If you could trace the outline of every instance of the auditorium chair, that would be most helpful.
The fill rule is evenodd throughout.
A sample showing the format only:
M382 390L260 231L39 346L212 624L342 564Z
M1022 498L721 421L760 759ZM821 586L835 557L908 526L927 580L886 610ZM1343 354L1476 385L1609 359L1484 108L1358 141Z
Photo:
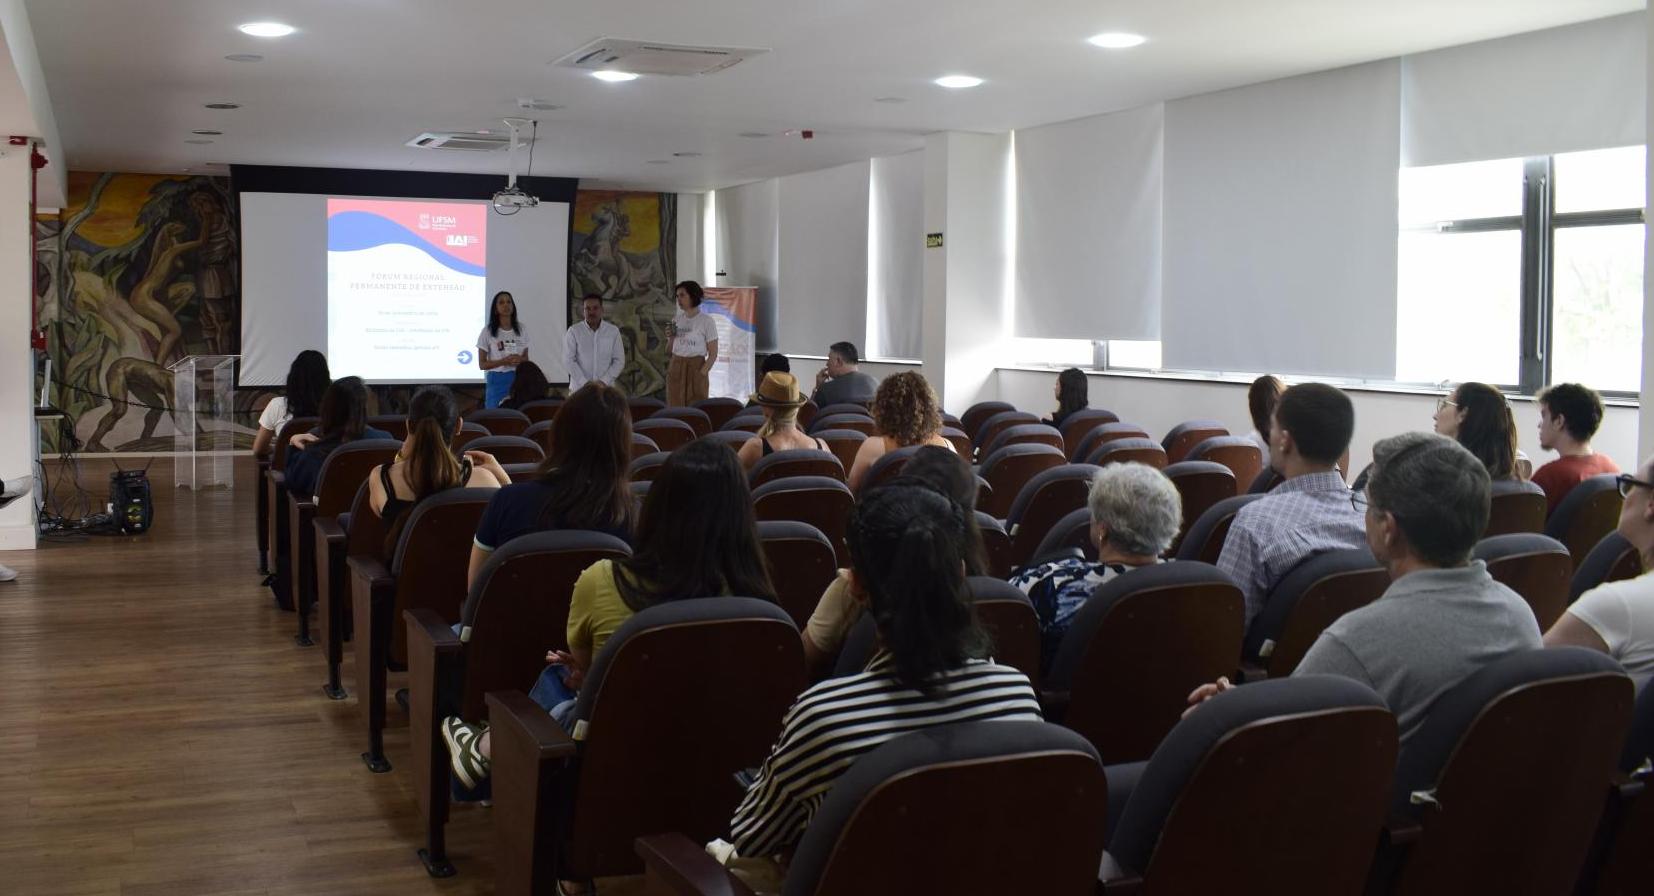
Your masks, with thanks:
M1006 402L998 401L984 401L971 405L960 417L960 428L970 437L973 442L979 442L979 430L984 422L991 417L999 413L1016 410L1015 406Z
M344 643L349 635L352 617L348 558L354 556L382 558L388 531L385 521L371 509L369 487L364 480L353 499L349 512L330 519L318 519L314 525L317 563L317 623L327 669L327 680L323 687L324 694L331 700L343 700L348 696L342 685L341 670Z
M488 430L492 436L520 436L534 421L522 411L500 407L474 410L463 416L467 422L475 423Z
M329 453L319 470L315 496L288 494L290 582L298 612L298 628L294 643L306 647L315 645L310 633L310 613L317 603L319 570L315 524L316 519L331 519L351 510L351 501L376 466L393 463L402 444L396 440L363 439L343 444Z
M922 446L914 445L887 451L869 466L859 486L855 491L858 497L865 494L874 488L886 483L900 475L902 470Z
M255 497L254 506L256 547L259 560L258 571L261 575L267 576L271 574L269 561L270 522L269 494L266 487L269 472L272 468L270 455L254 455L252 492Z
M646 396L633 396L628 399L628 411L633 423L650 417L657 411L667 407L666 402L660 399Z
M1234 673L1239 666L1244 626L1244 601L1240 588L1214 566L1192 561L1158 564L1129 570L1100 585L1074 616L1051 661L1041 695L1046 717L1087 736L1107 763L1146 760L1187 708L1187 697L1196 687Z
M1265 598L1262 608L1249 626L1242 653L1248 682L1264 677L1281 678L1290 675L1322 632L1344 614L1363 607L1378 599L1390 585L1390 575L1366 547L1322 552L1305 559L1287 573Z
M941 420L944 427L951 427L963 431L962 421L957 417L944 411L940 415Z
M1513 590L1527 602L1534 614L1541 632L1547 631L1566 609L1573 564L1566 548L1556 540L1540 534L1523 532L1495 536L1479 541L1473 551L1473 559L1485 561L1490 576Z
M1196 560L1214 565L1221 553L1223 544L1235 516L1241 508L1264 496L1259 494L1246 494L1220 501L1196 519L1183 538L1175 555L1176 560Z
M263 487L268 518L265 535L272 533L276 556L266 560L275 580L275 589L279 602L285 593L284 609L292 609L294 583L290 582L291 566L287 554L290 548L289 509L287 498L285 471L291 438L297 434L311 431L319 421L317 417L295 417L282 427L272 444L271 462L266 472Z
M1266 494L1285 481L1285 477L1272 467L1264 467L1248 486L1246 494L1255 494L1259 495ZM1353 487L1357 492L1362 489Z
M530 420L532 424L552 421L565 400L560 398L548 398L534 400L526 403L519 408Z
M1005 518L1009 513L1011 504L1024 486L1042 471L1064 465L1066 460L1060 449L1044 444L1018 444L1003 448L986 458L976 472L989 484L991 491L978 495L977 508L999 519Z
M469 590L459 614L460 632L454 632L451 619L428 607L406 610L403 617L408 645L410 737L414 758L414 783L428 838L419 855L431 877L450 877L456 872L446 855L445 828L449 812L451 770L441 724L448 715L479 723L487 717L484 695L492 691L515 691L532 686L545 667L548 650L568 650L566 633L572 590L583 570L602 559L617 560L631 556L629 545L612 535L584 530L553 530L521 536L494 550Z
M970 438L958 427L944 424L940 432L941 436L949 441L957 454L968 462L973 456L973 448Z
M824 429L809 433L814 437L822 440L839 460L846 472L851 468L862 443L867 439L867 435L861 431L850 429Z
M1044 562L1076 550L1087 562L1096 563L1098 555L1097 545L1091 537L1091 517L1089 507L1083 507L1069 513L1051 527L1036 549L1030 564Z
M1400 755L1390 801L1391 820L1374 871L1374 891L1397 893L1569 893L1578 877L1604 805L1631 719L1633 684L1612 657L1585 648L1561 647L1517 652L1487 664L1439 697Z
M876 422L866 413L843 413L818 416L808 430L809 434L818 435L821 431L846 429L858 431L869 437L879 434Z
M747 473L749 487L754 487L773 480L793 476L826 476L842 480L846 478L846 470L833 453L816 449L788 449L774 452L759 459Z
M465 451L478 451L490 454L501 464L538 463L544 459L546 452L544 447L536 440L524 436L495 435L480 437L467 444Z
M539 463L514 463L500 465L511 478L513 483L538 476Z
M712 431L720 428L743 409L743 403L737 399L725 397L702 399L694 402L692 408L703 411L708 417Z
M795 476L771 481L752 489L752 498L755 515L758 520L793 520L808 523L826 535L832 544L840 567L849 567L848 547L845 540L848 517L854 503L853 496L845 481L823 476Z
M866 416L870 416L868 404L856 402L839 402L820 407L817 413L818 416L823 417L845 413Z
M660 449L669 453L697 438L695 430L691 425L679 419L653 417L633 423L633 435L646 436L655 442Z
M1004 524L1011 540L1011 556L1013 567L1020 567L1033 560L1047 533L1061 520L1072 511L1086 508L1091 482L1099 468L1084 464L1063 464L1040 472L1022 486L1009 508Z
M742 429L725 429L712 432L706 438L726 445L737 452L749 441L754 437L756 431L749 431Z
M1193 461L1207 461L1220 464L1231 470L1237 483L1250 483L1261 471L1263 467L1261 452L1256 444L1246 437L1225 435L1207 438L1194 445L1186 454L1184 460Z
M1024 592L1002 579L992 576L970 576L967 580L967 589L978 622L991 639L992 655L996 662L1020 670L1037 689L1041 679L1041 648L1039 621L1035 610ZM875 622L870 614L864 612L846 635L832 669L832 677L845 677L861 673L878 650L878 637Z
M468 421L464 421L461 425L460 431L454 435L450 441L450 447L457 453L463 452L470 443L476 439L491 436L489 430L479 424Z
M1011 559L1011 550L1010 539L1001 522L982 510L975 510L975 517L982 537L986 563L989 575L1003 580L1010 576L1014 569Z
M633 432L631 436L631 442L630 459L634 460L642 456L658 452L663 449L652 439L645 435Z
M1074 456L1085 436L1098 427L1106 424L1119 422L1118 416L1111 411L1101 409L1085 408L1073 412L1064 418L1059 428L1064 442L1064 450L1070 457Z
M992 446L995 439L1004 431L1014 426L1039 423L1039 419L1035 414L1019 411L1004 411L987 418L972 436L972 442L977 448L979 462L985 460L991 453L988 449Z
M1372 864L1375 836L1382 826L1398 749L1396 721L1376 692L1353 680L1328 675L1260 682L1217 694L1175 725L1147 762L1106 766L1112 833L1099 877L1097 893L1359 894ZM1500 892L1472 887L1462 892Z
M1056 448L1060 451L1065 447L1060 431L1043 423L1030 424L1019 424L1000 429L991 442L987 443L983 450L985 456L990 456L999 449L1012 444L1046 444Z
M1040 894L1044 896L1088 896L1095 892L1097 867L1102 854L1107 786L1094 750L1071 732L1042 722L1001 720L950 724L923 729L892 739L857 759L827 793L787 866L783 893L822 896L905 896L909 894ZM676 832L639 837L635 847L645 866L645 891L660 896L753 896L748 886L707 854L700 841Z
M1645 892L1654 878L1654 850L1648 847L1654 840L1654 795L1648 791L1654 780L1654 687L1645 686L1636 700L1631 725L1618 764L1607 808L1599 825L1591 859L1575 893L1623 896Z
M1207 419L1198 419L1183 422L1173 427L1162 440L1161 444L1166 453L1169 462L1177 462L1188 459L1188 454L1195 446L1209 438L1230 435L1229 431L1221 422Z
M799 409L797 417L797 424L800 429L807 432L813 428L813 424L819 413L819 406L812 400L807 399Z
M1568 601L1570 605L1586 592L1604 583L1634 578L1642 573L1639 550L1616 531L1603 537L1578 565L1570 583Z
M1188 460L1166 466L1163 472L1176 488L1180 497L1181 512L1178 534L1165 555L1175 557L1183 538L1200 516L1221 501L1234 497L1238 480L1231 468L1214 462L1199 460Z
M629 467L629 478L631 482L652 481L658 474L661 467L671 455L667 452L661 451L638 457L632 460Z
M550 454L552 450L552 435L554 420L544 420L533 423L524 431L523 436L536 442L546 454Z
M408 427L406 415L402 414L371 415L365 419L366 425L389 433L391 437L397 440L405 440L408 435Z
M712 421L710 417L705 411L691 407L669 407L656 411L648 420L678 420L690 426L696 438L709 434L713 429Z
M1603 474L1588 478L1575 487L1551 513L1546 522L1544 534L1561 542L1578 564L1602 538L1616 529L1623 501L1619 493L1615 475Z
M764 417L760 414L734 417L720 427L720 432L735 431L743 432L749 435L756 434L762 427L764 423Z
M1085 462L1100 466L1115 463L1136 462L1163 470L1169 463L1168 456L1161 446L1150 439L1142 438L1124 438L1105 442L1095 449Z
M777 592L777 601L801 631L815 610L823 594L838 573L837 553L831 541L821 530L807 523L794 520L762 520L757 522L757 532L771 580Z
M1518 533L1538 533L1543 532L1547 505L1544 491L1533 482L1510 479L1492 481L1489 521L1481 537Z
M1076 448L1068 454L1074 462L1079 462L1095 453L1099 447L1105 443L1121 439L1135 438L1148 439L1148 432L1136 424L1119 422L1103 423L1093 428L1081 438Z
M492 735L496 892L502 896L555 893L558 879L582 881L643 871L632 842L639 836L676 830L701 844L724 833L742 793L730 775L762 763L779 733L783 715L805 686L801 638L785 611L769 602L741 596L675 600L642 610L621 626L598 654L579 693L573 737L521 691L497 691L486 696Z
M496 490L461 488L430 495L411 510L389 562L375 555L353 555L347 559L351 580L356 690L367 728L369 749L361 758L376 774L391 770L383 751L386 679L389 666L406 667L406 630L400 623L406 610L428 608L444 619L458 620L461 603L467 591L467 575L471 547L484 507Z

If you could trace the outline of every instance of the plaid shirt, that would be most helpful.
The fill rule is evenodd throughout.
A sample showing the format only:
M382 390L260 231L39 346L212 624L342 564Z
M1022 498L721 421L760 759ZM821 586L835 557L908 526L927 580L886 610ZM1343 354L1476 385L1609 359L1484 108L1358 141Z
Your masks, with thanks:
M1366 546L1363 514L1351 506L1351 491L1337 471L1302 475L1285 481L1265 497L1242 508L1235 517L1216 565L1244 591L1247 625L1259 614L1270 591L1298 564L1312 555L1326 551Z

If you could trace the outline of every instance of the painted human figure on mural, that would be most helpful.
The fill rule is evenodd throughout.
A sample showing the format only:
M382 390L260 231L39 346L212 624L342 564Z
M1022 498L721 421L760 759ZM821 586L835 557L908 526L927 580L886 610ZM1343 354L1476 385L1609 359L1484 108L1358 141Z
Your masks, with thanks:
M196 290L200 303L200 325L209 352L215 354L231 354L233 347L233 334L237 288L234 264L236 259L234 230L216 197L205 190L191 193L189 204L202 223L198 239L202 242L195 277Z
M89 452L100 452L109 450L102 441L127 413L130 402L137 402L147 407L141 436L134 442L142 442L152 438L160 421L171 403L174 375L170 370L139 358L123 357L112 362L105 371L104 384L106 394L113 397L109 411L99 421L85 448ZM177 427L177 419L175 414L172 423Z
M153 360L163 367L173 360L172 356L183 336L183 328L166 300L169 285L182 269L184 255L201 247L204 241L202 237L190 240L179 241L186 228L183 223L174 221L163 225L155 239L148 270L129 293L129 302L139 315L157 325L162 333Z

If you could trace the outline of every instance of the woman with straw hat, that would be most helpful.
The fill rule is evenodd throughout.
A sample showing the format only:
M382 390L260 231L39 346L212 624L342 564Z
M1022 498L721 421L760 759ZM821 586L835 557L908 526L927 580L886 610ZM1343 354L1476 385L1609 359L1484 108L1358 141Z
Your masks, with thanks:
M829 450L825 443L802 432L797 423L798 411L806 401L799 390L796 378L791 373L771 372L764 376L751 400L764 409L765 422L756 435L745 443L738 452L743 468L750 469L760 458L778 451L798 449Z

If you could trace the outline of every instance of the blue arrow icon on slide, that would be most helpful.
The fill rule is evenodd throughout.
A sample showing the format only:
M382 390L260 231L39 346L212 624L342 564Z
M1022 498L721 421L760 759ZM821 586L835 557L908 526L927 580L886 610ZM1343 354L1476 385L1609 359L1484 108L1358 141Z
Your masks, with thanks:
M471 350L461 350L458 354L457 359L460 364L469 364L472 360L473 356Z

